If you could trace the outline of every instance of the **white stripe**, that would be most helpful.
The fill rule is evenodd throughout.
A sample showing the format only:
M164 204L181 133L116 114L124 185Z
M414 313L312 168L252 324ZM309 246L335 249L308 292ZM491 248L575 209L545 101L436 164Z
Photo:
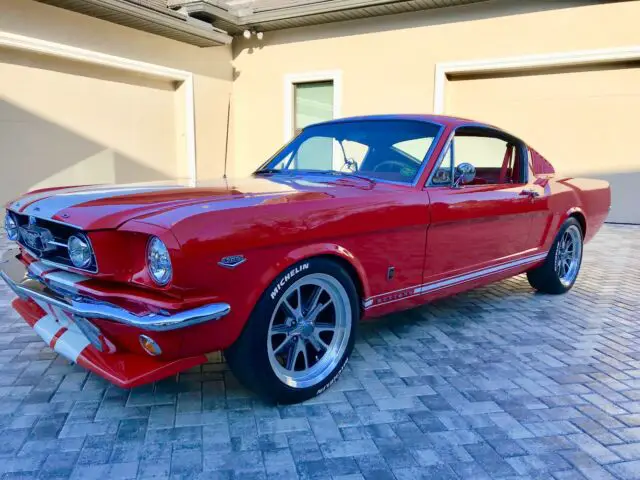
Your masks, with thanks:
M47 314L35 323L33 327L34 331L40 336L45 343L49 346L51 341L57 333L62 327L56 320L53 315Z
M81 189L61 190L60 193L53 192L47 196L36 201L27 206L21 214L32 215L39 218L50 219L63 210L77 205L96 200L108 198L160 191L169 189L184 188L184 186L172 184L174 185L165 185L129 187L120 187L106 186L102 188L96 188L96 187ZM22 205L26 201L19 201Z
M53 269L40 261L37 261L30 264L29 263L28 269L30 273L38 277L42 277L43 272L48 271L46 270L51 270Z
M75 362L80 354L90 343L86 336L82 333L78 326L73 323L68 326L68 330L63 334L60 337L54 345L54 350L58 353L66 358Z
M44 310L46 314L50 315L59 322L57 322L60 328L67 327L73 322L68 313L64 311L58 307L48 304L40 300L35 300L36 303Z
M36 300L36 302L47 314L39 320L34 326L34 331L49 345L54 337L61 329L66 327L67 331L58 338L54 346L54 351L68 359L75 362L80 354L90 343L88 339L67 313L57 307L48 305L41 301ZM53 310L54 314L49 313Z
M21 198L9 205L9 209L20 213L20 209L26 205L33 202L55 195L59 191L69 192L76 191L80 191L87 187L79 187L75 188L55 190L51 190L43 192L31 194L26 194Z

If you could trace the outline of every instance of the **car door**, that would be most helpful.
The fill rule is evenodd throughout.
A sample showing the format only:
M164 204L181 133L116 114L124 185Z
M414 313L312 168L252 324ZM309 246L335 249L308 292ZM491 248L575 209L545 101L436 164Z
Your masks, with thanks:
M449 278L466 275L470 272L481 274L484 270L493 271L492 267L518 262L537 253L532 251L529 239L533 216L539 208L539 203L534 202L534 194L526 182L527 174L526 150L522 142L501 132L483 127L470 126L457 128L440 163L436 165L425 189L430 197L430 224L428 232L423 281L427 284ZM476 175L473 181L454 186L455 170L461 163L469 163L475 166Z

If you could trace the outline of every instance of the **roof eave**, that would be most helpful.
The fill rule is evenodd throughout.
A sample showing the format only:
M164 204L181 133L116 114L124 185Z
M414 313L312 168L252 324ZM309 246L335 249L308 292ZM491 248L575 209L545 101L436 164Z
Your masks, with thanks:
M209 17L214 25L232 34L238 34L247 29L257 29L265 31L328 23L350 19L373 17L421 10L425 10L483 2L488 0L415 0L411 1L383 0L340 0L327 2L297 5L261 10L249 8L235 12L229 9L224 2L213 0L169 0L169 6L174 7L179 7L190 15Z
M201 47L229 45L233 38L225 32L215 28L211 25L185 15L179 15L169 10L165 13L144 6L118 0L36 0L42 3L60 7L80 13L87 14L115 23L162 36Z

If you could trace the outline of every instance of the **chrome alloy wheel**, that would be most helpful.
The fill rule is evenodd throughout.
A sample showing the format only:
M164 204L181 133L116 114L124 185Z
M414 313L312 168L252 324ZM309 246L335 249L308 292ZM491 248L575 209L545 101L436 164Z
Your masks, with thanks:
M582 236L579 227L575 225L570 225L564 232L558 243L555 255L555 271L561 283L566 287L570 286L576 279L580 267L582 252Z
M280 298L271 317L268 333L267 346L269 359L272 369L280 381L293 388L306 388L319 384L331 374L342 359L349 341L352 325L352 312L348 294L342 284L332 276L321 273L314 273L301 278L290 286Z

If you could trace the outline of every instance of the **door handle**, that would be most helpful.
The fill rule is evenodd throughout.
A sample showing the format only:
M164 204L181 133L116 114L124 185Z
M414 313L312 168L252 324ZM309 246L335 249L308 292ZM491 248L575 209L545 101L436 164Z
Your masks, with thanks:
M535 190L531 189L525 189L521 191L519 195L525 196L529 196L531 198L535 198L540 196L540 193Z

